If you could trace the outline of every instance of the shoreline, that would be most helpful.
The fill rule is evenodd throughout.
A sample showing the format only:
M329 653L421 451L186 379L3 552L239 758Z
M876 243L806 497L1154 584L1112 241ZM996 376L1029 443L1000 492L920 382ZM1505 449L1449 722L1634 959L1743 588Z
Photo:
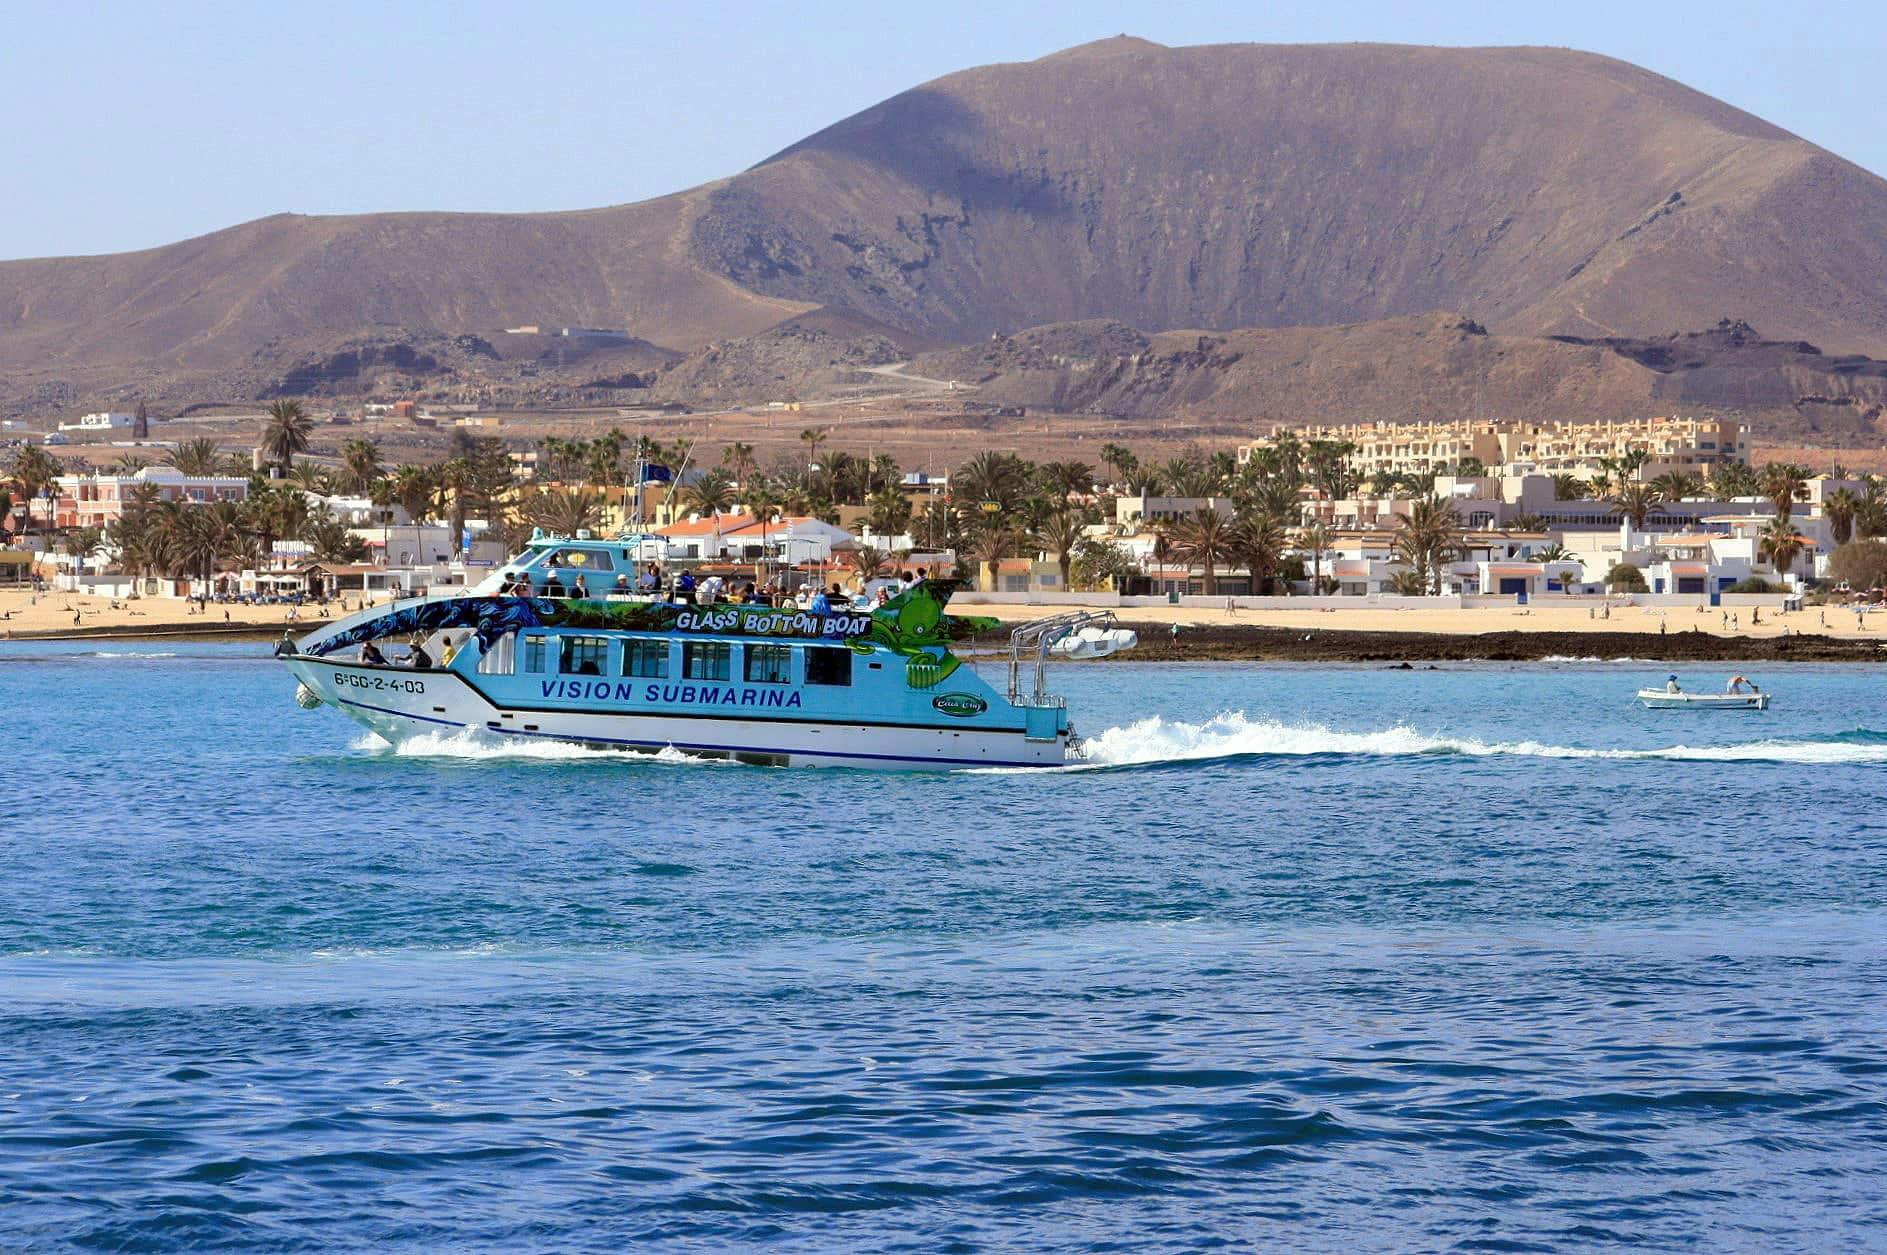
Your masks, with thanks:
M1185 626L1175 639L1168 623L1122 620L1120 625L1140 634L1139 648L1098 661L1170 663L1227 662L1310 662L1408 664L1450 662L1719 662L1732 665L1768 662L1887 664L1887 633L1878 642L1811 634L1759 637L1726 637L1699 631L1677 633L1513 631L1461 634L1414 630L1396 632L1237 626ZM17 633L0 639L5 642L166 641L270 643L282 636L278 626L169 624L126 629L116 626ZM1007 634L990 632L965 640L964 657L985 660L1007 652ZM305 631L320 626L318 622L295 625Z
M1887 664L1887 633L1878 642L1815 634L1752 637L1716 635L1698 630L1665 634L1637 632L1574 632L1507 630L1475 634L1247 626L1182 626L1178 637L1171 636L1171 624L1123 619L1119 625L1140 635L1138 648L1097 661L1180 662L1214 661L1387 663L1476 662L1606 662L1610 661L1755 663L1762 662L1827 662ZM980 650L999 650L1007 645L1006 635L991 631L967 642Z

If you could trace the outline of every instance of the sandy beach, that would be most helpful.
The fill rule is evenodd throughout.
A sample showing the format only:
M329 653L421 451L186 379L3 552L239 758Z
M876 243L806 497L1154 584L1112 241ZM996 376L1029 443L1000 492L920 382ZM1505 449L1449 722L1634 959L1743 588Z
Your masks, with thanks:
M43 592L36 597L28 590L0 590L0 639L100 635L200 633L208 635L239 631L256 632L304 631L328 618L318 605L209 605L203 614L192 613L191 603L169 598L144 598L113 603L112 599L60 592ZM332 603L329 610L338 618L338 603Z
M1590 616L1585 606L1559 607L1537 602L1526 607L1403 609L1367 607L1335 609L1235 610L1170 606L1123 608L1116 613L1123 622L1222 628L1240 627L1438 635L1478 635L1492 633L1568 633L1664 635L1700 631L1720 636L1747 638L1818 635L1844 639L1887 641L1887 615L1870 613L1866 627L1858 627L1855 612L1839 607L1810 607L1791 613L1762 611L1759 624L1749 608L1734 610L1735 626L1728 625L1719 609L1612 607L1609 619ZM982 604L962 600L951 603L952 612L1019 622L1064 611L1068 607Z
M1811 607L1791 613L1765 611L1757 623L1745 607L1731 626L1719 610L1613 607L1610 619L1589 616L1585 608L1536 604L1530 607L1389 609L1376 607L1255 610L1166 606L1124 608L1118 619L1140 631L1143 645L1130 656L1140 660L1259 659L1394 661L1619 657L1713 660L1878 660L1887 641L1887 617L1877 616L1863 628L1849 609ZM354 602L299 607L213 604L200 616L181 600L147 598L113 604L104 597L0 590L0 639L115 638L167 635L269 639L288 631L298 635L355 608ZM1061 612L1065 607L958 603L954 611L1014 623ZM979 648L1006 641L1006 630L980 637Z
M1123 621L1205 627L1303 628L1307 630L1464 635L1503 632L1661 634L1699 630L1720 635L1765 637L1800 634L1887 641L1887 615L1870 615L1867 626L1859 628L1854 611L1838 607L1809 607L1797 612L1764 611L1756 623L1749 608L1737 610L1735 627L1726 624L1722 610L1704 609L1613 607L1609 618L1592 617L1584 606L1560 607L1538 602L1528 607L1457 608L1320 608L1259 610L1165 606L1123 608L1117 613ZM0 631L20 636L108 631L176 630L247 626L253 628L304 627L327 617L318 605L210 605L204 615L191 614L190 603L168 598L144 598L112 604L111 599L58 592L41 593L36 599L26 590L0 590ZM1065 611L1063 606L986 604L960 599L952 604L953 612L1019 622ZM331 618L343 613L343 602L330 604ZM358 607L349 599L345 612Z

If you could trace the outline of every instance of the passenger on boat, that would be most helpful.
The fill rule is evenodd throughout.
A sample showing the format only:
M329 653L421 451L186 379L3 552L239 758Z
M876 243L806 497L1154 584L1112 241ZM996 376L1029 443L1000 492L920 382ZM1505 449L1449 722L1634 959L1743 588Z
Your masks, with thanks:
M813 595L807 608L813 613L822 614L829 614L832 610L831 600L826 592L822 589Z
M566 596L566 591L557 573L552 571L544 586L543 595L548 598L561 599Z
M697 591L697 599L702 605L718 605L724 601L725 581L720 575L713 575L701 582Z
M1677 676L1673 674L1668 677L1666 687L1666 692L1672 694L1676 694L1681 692Z
M674 591L674 600L681 604L693 604L696 598L697 584L691 571L684 570L676 577Z
M409 665L415 670L430 670L433 666L433 661L421 642L415 641L409 646Z
M655 563L650 563L640 580L640 584L644 592L650 595L654 595L661 589L663 581L661 567Z
M587 599L589 595L586 583L582 574L578 574L575 579L569 595L575 599Z
M359 657L359 661L364 665L386 666L388 661L374 643L370 641L362 645Z
M627 574L618 574L612 593L616 595L630 595L633 591L629 582Z
M519 575L512 591L515 595L528 598L536 596L532 578L528 572Z
M1740 694L1744 693L1745 678L1739 675L1731 677L1726 687L1726 693L1733 694Z

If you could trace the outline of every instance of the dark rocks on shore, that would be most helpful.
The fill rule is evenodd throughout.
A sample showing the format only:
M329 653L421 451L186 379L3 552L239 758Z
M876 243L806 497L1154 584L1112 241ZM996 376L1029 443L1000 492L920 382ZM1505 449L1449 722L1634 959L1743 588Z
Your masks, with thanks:
M1413 670L1415 663L1459 661L1539 661L1547 659L1637 659L1666 662L1887 662L1887 632L1879 642L1803 634L1775 637L1720 636L1699 631L1656 634L1625 632L1496 632L1468 635L1416 632L1320 631L1310 634L1286 628L1190 625L1175 639L1166 624L1125 622L1121 625L1140 633L1140 647L1114 658L1130 661L1279 661L1411 664L1392 668ZM977 640L984 647L1007 644L1007 627Z

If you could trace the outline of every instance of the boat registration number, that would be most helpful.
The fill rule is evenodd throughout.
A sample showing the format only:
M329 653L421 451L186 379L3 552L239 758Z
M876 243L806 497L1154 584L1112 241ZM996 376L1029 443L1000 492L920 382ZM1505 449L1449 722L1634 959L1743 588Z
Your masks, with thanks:
M416 694L422 694L427 690L424 680L349 673L344 672L336 675L335 680L337 686L377 691L389 691Z

